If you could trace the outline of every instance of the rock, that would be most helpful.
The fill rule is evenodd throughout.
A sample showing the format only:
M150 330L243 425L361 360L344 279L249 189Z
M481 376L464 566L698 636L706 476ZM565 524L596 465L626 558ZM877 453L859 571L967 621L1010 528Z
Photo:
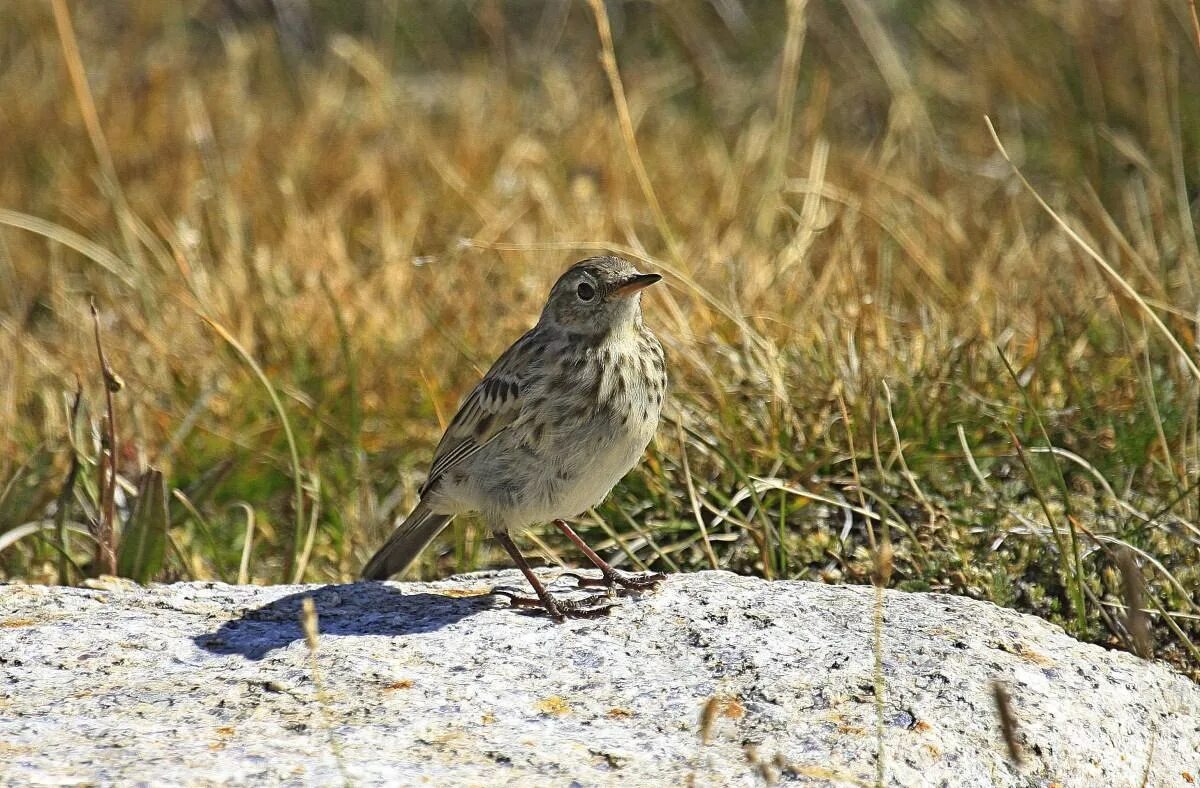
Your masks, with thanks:
M195 583L109 590L0 586L0 781L4 784L390 784L757 785L767 778L806 785L875 784L878 716L874 693L873 588L755 580L717 571L670 577L656 592L623 598L608 618L555 624L542 616L509 609L503 597L485 595L495 584L521 589L520 575L506 571L425 583L250 587ZM887 785L1018 786L1174 786L1200 779L1200 688L1161 665L1078 642L1040 619L962 598L889 592L885 596L882 727ZM991 696L994 679L1009 688L1025 765L1009 763ZM314 655L297 620L305 596L315 599L321 635Z

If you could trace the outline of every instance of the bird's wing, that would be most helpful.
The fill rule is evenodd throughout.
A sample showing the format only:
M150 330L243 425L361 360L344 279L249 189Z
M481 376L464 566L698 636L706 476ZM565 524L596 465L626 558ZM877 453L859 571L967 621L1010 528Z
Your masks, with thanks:
M499 357L480 382L465 399L447 428L435 451L428 477L420 491L422 495L449 471L472 456L513 423L520 412L527 377L530 352L533 342L531 329Z

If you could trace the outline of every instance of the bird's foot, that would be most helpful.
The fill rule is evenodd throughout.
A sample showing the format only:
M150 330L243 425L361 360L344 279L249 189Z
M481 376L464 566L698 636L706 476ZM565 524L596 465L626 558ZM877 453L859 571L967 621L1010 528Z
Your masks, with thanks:
M577 573L565 573L577 580L578 588L603 587L611 589L615 586L619 586L624 589L634 591L645 591L652 590L665 579L665 575L658 573L633 574L610 568L601 572L601 576L597 578L589 578Z
M511 606L517 608L542 608L556 621L561 623L567 618L594 619L607 615L614 606L607 595L595 595L579 599L560 599L547 593L544 597L525 597L503 592L498 592L508 597Z

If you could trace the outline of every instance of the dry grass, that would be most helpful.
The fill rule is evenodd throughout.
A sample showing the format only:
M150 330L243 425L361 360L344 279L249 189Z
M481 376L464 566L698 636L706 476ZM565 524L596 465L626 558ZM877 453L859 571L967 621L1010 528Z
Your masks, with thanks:
M1141 587L1154 653L1199 670L1200 435L1195 364L1200 275L1195 198L1200 169L1200 65L1185 3L909 2L881 10L865 2L607 4L619 73L604 69L592 8L491 1L440 8L399 0L356 13L314 1L311 31L227 10L254 4L210 1L175 10L81 2L71 9L84 83L72 82L71 47L49 5L8 3L0 31L0 537L0 576L46 582L96 571L84 532L100 520L104 395L87 301L97 299L107 360L126 385L115 395L118 519L127 515L145 468L161 468L169 491L169 546L161 578L348 580L413 497L443 422L491 359L534 319L550 281L572 260L604 248L640 258L668 274L670 285L648 299L649 319L668 345L674 381L672 410L646 461L583 528L627 563L674 571L712 565L766 575L871 583L880 527L891 536L893 586L968 594L1051 617L1086 639L1133 648L1122 588ZM497 558L478 523L459 521L418 569L422 575L481 566ZM1024 190L990 136L984 114L1048 211ZM76 375L85 383L79 430L70 429ZM572 555L540 529L533 534L549 556ZM55 510L75 455L79 481ZM613 105L618 83L628 115ZM1126 580L1132 562L1145 586Z

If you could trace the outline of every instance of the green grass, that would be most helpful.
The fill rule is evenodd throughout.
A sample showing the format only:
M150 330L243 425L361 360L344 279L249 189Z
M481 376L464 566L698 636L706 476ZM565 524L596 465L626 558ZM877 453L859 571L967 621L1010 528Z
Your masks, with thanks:
M87 303L96 298L106 358L126 385L112 396L117 430L115 519L139 536L119 567L160 580L347 581L413 501L442 425L490 361L534 320L550 283L571 261L606 248L665 272L669 286L647 299L647 318L668 347L674 390L667 416L644 462L580 530L623 564L678 572L716 566L766 576L870 584L889 549L891 587L968 595L1045 616L1082 638L1132 651L1127 548L1143 584L1152 653L1200 675L1200 382L1195 375L1200 266L1195 230L1200 157L1200 59L1185 3L1110 6L963 2L728 4L748 17L721 17L707 4L608 4L617 72L605 72L593 9L578 3L560 18L543 3L420 4L398 0L358 10L311 2L311 35L284 34L271 20L226 16L221 3L188 3L179 11L74 3L75 50L47 5L8 4L0 22L0 579L71 583L103 569L88 531L103 519L104 387ZM458 520L413 573L425 577L506 562L478 521ZM151 467L164 474L167 514L132 504ZM527 549L571 564L578 559L551 529L534 528ZM76 375L84 388L75 430L70 427Z

